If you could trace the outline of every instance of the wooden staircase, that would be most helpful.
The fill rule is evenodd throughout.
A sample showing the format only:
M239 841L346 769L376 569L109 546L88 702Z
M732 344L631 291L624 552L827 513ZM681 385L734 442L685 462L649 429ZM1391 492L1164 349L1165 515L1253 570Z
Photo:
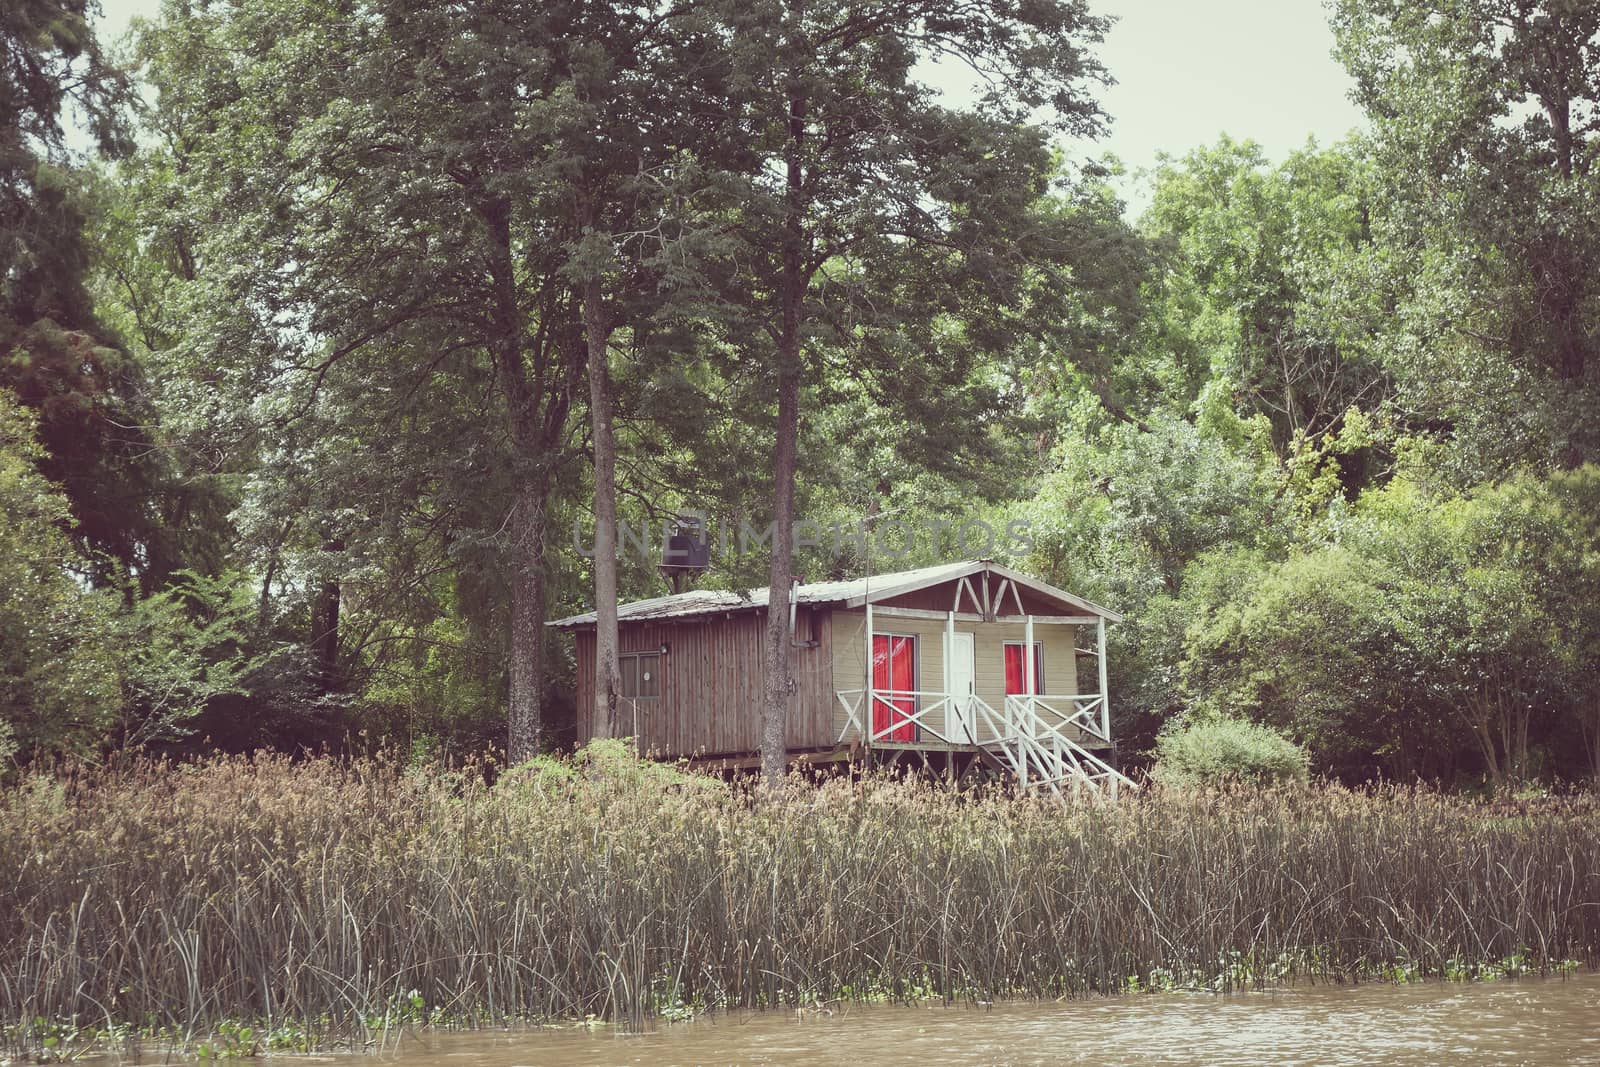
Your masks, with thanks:
M1137 785L1093 752L1073 741L1056 737L1044 741L1024 736L988 741L979 747L994 760L995 764L1012 774L1022 790L1047 789L1058 795L1064 790L1090 788L1116 796L1123 789L1137 790Z
M1098 732L1082 715L1066 716L1038 700L1025 697L1007 697L1005 711L998 714L984 702L978 701L979 713L990 721L990 738L979 743L979 749L1013 776L1022 790L1047 789L1057 795L1086 788L1116 796L1123 789L1136 790L1138 785L1115 769L1107 761L1067 733L1069 726L1082 726L1086 732L1098 737Z

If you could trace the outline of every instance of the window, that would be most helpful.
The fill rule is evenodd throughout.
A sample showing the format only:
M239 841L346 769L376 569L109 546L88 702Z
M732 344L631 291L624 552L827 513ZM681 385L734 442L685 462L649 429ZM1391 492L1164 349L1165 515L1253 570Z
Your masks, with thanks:
M1026 690L1025 662L1023 658L1024 642L1006 642L1004 646L1004 665L1006 689L1006 695L1024 694ZM1033 645L1034 665L1034 694L1045 693L1044 666L1042 644L1036 641Z
M658 699L660 692L660 673L662 656L659 651L619 653L619 664L621 676L620 696L627 699L644 700Z

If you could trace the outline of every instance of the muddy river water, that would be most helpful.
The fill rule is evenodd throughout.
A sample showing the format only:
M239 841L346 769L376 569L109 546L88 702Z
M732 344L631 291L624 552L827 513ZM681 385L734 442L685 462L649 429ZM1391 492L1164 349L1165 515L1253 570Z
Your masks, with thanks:
M409 1038L379 1058L398 1067L561 1067L576 1065L848 1064L852 1065L1035 1064L1311 1064L1350 1065L1520 1064L1539 1065L1600 1064L1600 975L1583 973L1572 978L1467 984L1311 986L1236 995L1160 994L1049 1004L1002 1004L991 1007L852 1007L829 1014L763 1013L729 1014L624 1037L608 1030L568 1029L518 1033L441 1033Z

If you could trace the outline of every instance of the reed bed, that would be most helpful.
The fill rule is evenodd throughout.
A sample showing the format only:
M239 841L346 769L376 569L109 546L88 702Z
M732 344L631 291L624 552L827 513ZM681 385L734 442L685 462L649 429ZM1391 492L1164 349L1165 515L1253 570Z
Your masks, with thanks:
M1600 806L1590 796L1500 804L1411 789L1354 792L1336 787L1148 795L1133 800L1060 802L878 779L798 787L783 801L759 801L726 786L611 754L566 763L544 762L484 782L482 774L411 771L379 761L221 759L196 765L136 764L25 781L0 797L0 1016L12 1054L39 1051L69 1028L190 1038L221 1033L255 1046L272 1033L307 1047L405 1021L466 1025L593 1017L626 1022L708 1008L802 1005L839 998L1056 998L1141 988L1232 988L1280 981L1544 971L1600 958Z

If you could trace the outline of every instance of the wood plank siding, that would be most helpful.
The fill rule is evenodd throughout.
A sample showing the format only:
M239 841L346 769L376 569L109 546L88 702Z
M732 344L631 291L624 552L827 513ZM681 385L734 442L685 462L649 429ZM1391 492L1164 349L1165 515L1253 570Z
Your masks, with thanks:
M764 648L766 613L762 610L678 619L620 623L619 651L623 653L668 647L660 666L661 691L658 700L620 701L621 733L637 737L641 753L667 757L748 753L759 750L761 703L765 685ZM797 640L810 647L795 647L791 667L798 688L788 721L787 743L790 750L825 747L833 743L831 707L834 703L832 631L826 609L802 609L797 616ZM577 738L580 744L592 738L595 632L590 628L576 631Z
M1081 706L1065 697L1084 694L1088 706L1082 712L1099 720L1097 622L1121 617L1067 592L983 559L860 578L797 585L798 608L791 664L795 686L786 739L791 754L858 742L839 693L870 723L872 716L860 693L868 684L864 601L873 604L875 633L915 637L913 662L888 642L881 685L912 686L923 695L885 697L883 735L905 746L1016 742L1019 731L1046 732ZM627 692L660 690L654 698L622 700L618 733L637 738L640 753L670 758L700 756L737 759L759 751L764 688L765 589L743 594L705 589L621 605L620 653L662 652L647 665L642 659L624 660ZM993 713L944 700L944 634L951 607L956 608L955 630L972 636L975 693ZM1043 652L1037 706L1006 708L1006 645L1025 639L1025 616L1034 617L1033 633ZM590 740L594 681L594 614L590 612L551 622L575 637L577 741ZM1080 666L1077 645L1091 650ZM1072 734L1049 734L1053 745Z

